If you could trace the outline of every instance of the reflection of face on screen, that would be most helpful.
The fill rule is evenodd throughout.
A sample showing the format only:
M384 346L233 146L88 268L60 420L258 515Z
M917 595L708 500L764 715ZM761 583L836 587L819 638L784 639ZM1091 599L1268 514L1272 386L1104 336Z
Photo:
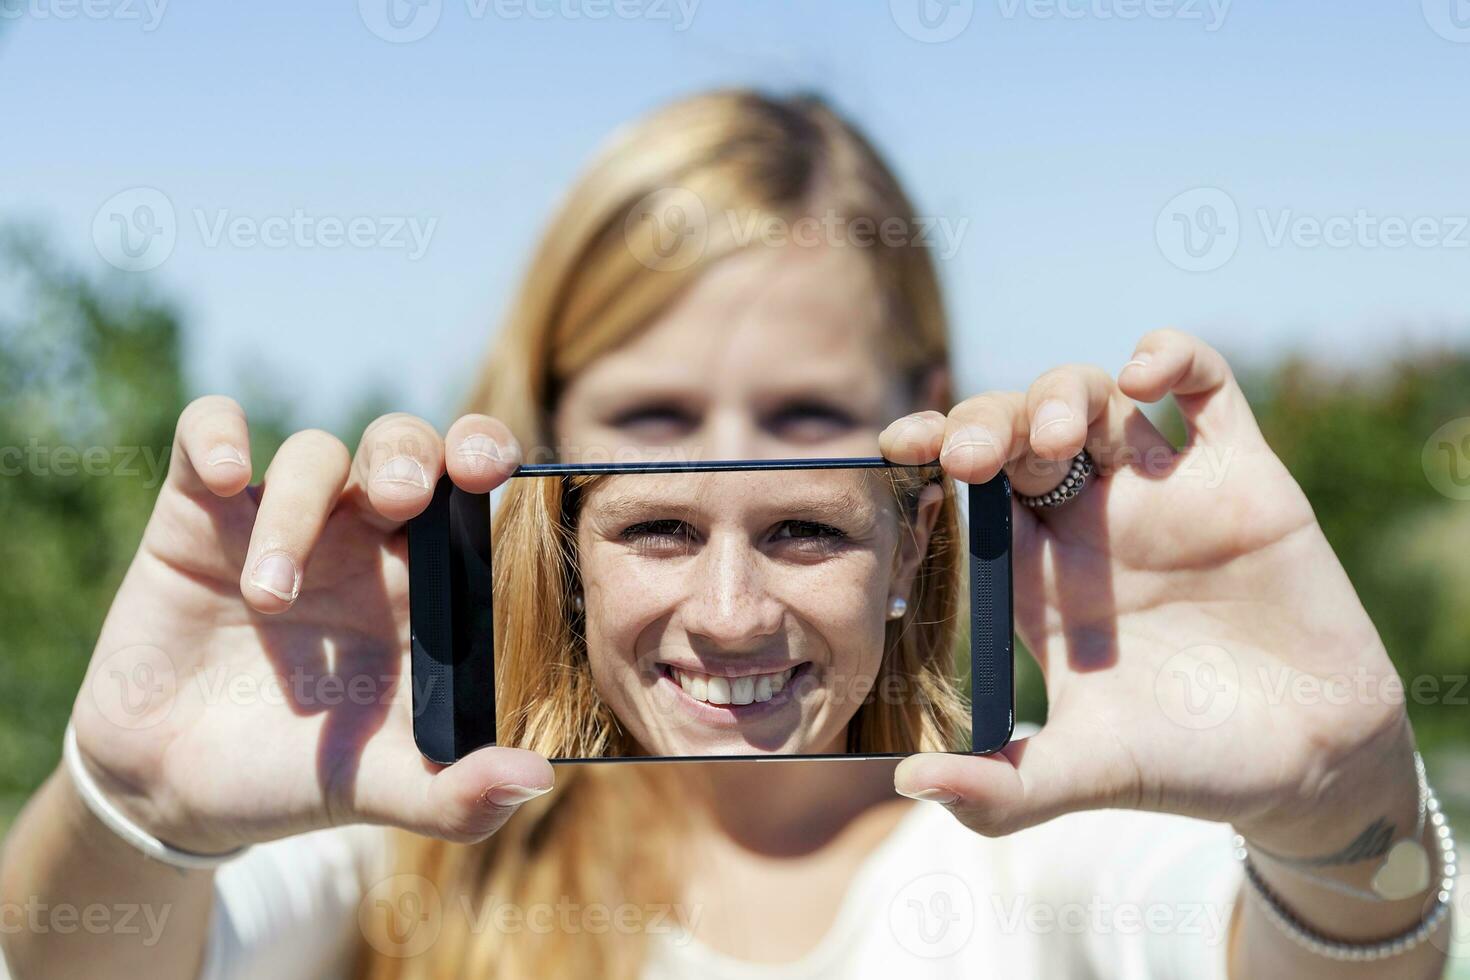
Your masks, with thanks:
M864 698L871 696L884 656L887 615L893 595L912 601L916 575L944 491L929 486L914 519L905 518L883 471L857 469L611 475L587 486L575 527L576 567L585 595L585 643L596 690L644 755L839 754L846 750L847 729Z

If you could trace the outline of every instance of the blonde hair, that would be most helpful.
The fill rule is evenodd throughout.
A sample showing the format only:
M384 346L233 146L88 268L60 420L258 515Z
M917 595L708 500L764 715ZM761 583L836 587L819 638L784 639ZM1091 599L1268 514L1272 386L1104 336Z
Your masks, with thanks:
M817 97L779 99L745 91L723 91L682 100L619 132L572 190L553 219L466 408L505 421L533 462L555 459L549 418L561 390L577 372L645 327L712 264L741 246L717 224L704 228L696 255L660 263L654 223L638 221L639 214L693 199L708 213L768 214L793 219L825 209L849 219L912 221L916 212L873 147ZM445 900L437 937L426 952L407 958L377 953L395 946L370 930L404 930L397 901L381 902L389 917L371 917L358 975L365 980L467 977L636 977L643 965L647 932L618 930L481 932L472 910L487 898L519 908L570 901L613 907L677 904L681 885L675 872L682 820L680 781L700 776L697 767L668 764L559 766L556 791L526 805L495 836L473 847L395 834L402 888L427 880ZM522 744L552 756L586 758L619 754L619 727L597 697L568 600L567 545L562 480L517 480L507 488L496 519L496 552L532 573L496 579L497 647L544 651L543 659L497 658L497 705L503 744ZM850 745L866 754L952 748L967 719L953 684L952 653L961 574L958 517L948 492L917 576L912 614L887 629L878 686L890 677L917 687L912 698L870 698L850 725ZM877 240L863 250L884 303L884 357L913 394L929 370L948 365L947 331L935 272L926 249ZM934 474L908 477L898 468L893 490L906 503Z

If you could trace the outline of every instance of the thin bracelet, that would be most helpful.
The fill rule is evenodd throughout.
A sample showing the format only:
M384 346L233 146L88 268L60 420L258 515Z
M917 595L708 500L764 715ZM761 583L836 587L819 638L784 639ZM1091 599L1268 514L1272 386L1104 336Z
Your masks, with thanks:
M111 831L149 858L172 866L189 869L214 869L247 851L249 844L222 854L203 854L179 849L165 843L134 823L103 793L81 757L73 724L69 721L66 728L63 744L64 763L79 796L90 811Z
M1426 809L1440 855L1441 878L1434 902L1417 925L1397 935L1366 943L1351 943L1328 936L1307 925L1285 905L1264 880L1243 846L1238 846L1237 855L1241 861L1253 895L1274 925L1294 941L1315 954L1338 961L1372 961L1399 955L1422 944L1443 922L1450 912L1457 870L1455 843L1452 831L1432 790L1428 790Z

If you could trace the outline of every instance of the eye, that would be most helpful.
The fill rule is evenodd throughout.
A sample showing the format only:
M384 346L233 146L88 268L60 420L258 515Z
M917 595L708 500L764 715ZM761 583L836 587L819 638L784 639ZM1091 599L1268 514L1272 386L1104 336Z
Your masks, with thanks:
M697 419L688 411L673 403L651 403L618 413L610 422L613 427L625 430L636 430L636 435L645 439L653 440L678 436L697 426Z
M789 520L781 524L776 536L777 540L790 541L803 551L820 552L831 550L841 545L848 537L847 533L840 529L822 523L802 520Z
M816 440L850 430L858 421L852 413L835 405L816 400L803 399L791 402L769 417L767 424L770 429L794 441Z
M633 544L639 554L658 555L680 554L687 551L693 536L689 527L685 522L675 519L658 519L634 524L622 531L619 537Z

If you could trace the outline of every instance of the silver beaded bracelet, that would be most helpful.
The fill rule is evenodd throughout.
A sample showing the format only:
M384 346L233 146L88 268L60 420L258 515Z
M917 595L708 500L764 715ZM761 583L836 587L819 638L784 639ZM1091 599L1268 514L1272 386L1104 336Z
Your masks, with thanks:
M1252 861L1244 838L1237 834L1234 839L1237 857L1242 863L1253 896L1274 925L1294 941L1315 954L1338 961L1364 962L1378 960L1399 955L1422 944L1444 921L1450 912L1457 871L1456 846L1451 828L1434 794L1425 781L1422 785L1425 810L1439 853L1441 874L1434 901L1418 924L1405 932L1369 943L1351 943L1330 937L1313 929L1296 916L1269 887ZM1416 765L1423 765L1416 752Z

